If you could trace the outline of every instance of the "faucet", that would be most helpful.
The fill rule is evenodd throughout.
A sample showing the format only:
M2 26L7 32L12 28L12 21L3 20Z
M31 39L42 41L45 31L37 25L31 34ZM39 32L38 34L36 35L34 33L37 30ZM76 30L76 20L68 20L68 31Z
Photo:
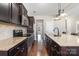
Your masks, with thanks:
M56 27L53 29L54 33L56 29L58 32L56 33L58 34L53 36L59 36L59 29L60 28Z

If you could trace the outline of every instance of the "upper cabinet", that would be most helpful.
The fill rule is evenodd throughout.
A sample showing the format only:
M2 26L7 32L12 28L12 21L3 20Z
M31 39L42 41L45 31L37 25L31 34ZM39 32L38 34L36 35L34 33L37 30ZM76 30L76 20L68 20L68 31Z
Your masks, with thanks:
M25 26L29 26L28 22L28 18L27 11L23 4L19 4L20 11L20 15L21 25Z
M19 3L20 11L20 15L23 15L27 17L27 9L25 8L23 4Z
M21 20L20 22L19 14L19 10L20 12L18 4L14 3L12 3L11 7L12 5L12 21L11 22L15 24L20 24Z
M29 19L28 23L29 21L29 26L27 28L27 33L33 33L34 32L33 27L33 26L35 22L35 20L33 16L29 16L28 19Z
M25 26L29 26L29 25L28 22L29 24L28 19L28 15L27 17L23 15L22 16L22 21L21 25Z
M29 17L29 24L30 28L33 28L33 24L35 23L34 18L33 16L29 16L28 19Z
M19 6L15 3L0 3L0 21L8 22L16 24L20 24L19 13Z
M27 9L25 7L22 3L0 3L0 21L2 21L9 22L13 24L17 24L23 26L29 26L28 17L27 13Z
M11 16L11 4L9 3L0 3L0 19L1 21L10 22Z

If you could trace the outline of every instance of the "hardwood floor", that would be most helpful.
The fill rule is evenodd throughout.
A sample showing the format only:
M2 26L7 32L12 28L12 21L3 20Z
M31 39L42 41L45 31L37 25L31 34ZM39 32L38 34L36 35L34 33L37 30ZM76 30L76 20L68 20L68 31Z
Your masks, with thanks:
M41 46L41 44L38 45L35 41L34 43L31 50L28 54L28 56L48 56L47 51L45 47L46 46Z

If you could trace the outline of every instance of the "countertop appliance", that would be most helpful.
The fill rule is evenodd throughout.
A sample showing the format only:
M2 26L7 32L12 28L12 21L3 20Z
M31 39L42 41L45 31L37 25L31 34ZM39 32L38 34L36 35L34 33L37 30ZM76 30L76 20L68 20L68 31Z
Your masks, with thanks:
M23 35L23 31L21 30L13 30L13 37L22 37Z

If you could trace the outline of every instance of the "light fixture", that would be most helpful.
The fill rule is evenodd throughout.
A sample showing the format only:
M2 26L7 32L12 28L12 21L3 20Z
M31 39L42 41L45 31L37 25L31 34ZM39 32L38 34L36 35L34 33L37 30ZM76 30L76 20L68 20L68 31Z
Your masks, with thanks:
M58 13L57 13L55 18L53 19L58 20L59 20L64 17L68 15L65 13L64 14L64 9L61 9L61 3L58 3Z
M64 10L65 9L61 10L60 16L64 17L68 15L64 12Z
M63 17L68 15L65 13L61 13L60 17L61 16L63 16Z
M59 17L55 17L54 20L55 21L60 20L60 18Z
M56 17L55 19L58 20L60 18Z

